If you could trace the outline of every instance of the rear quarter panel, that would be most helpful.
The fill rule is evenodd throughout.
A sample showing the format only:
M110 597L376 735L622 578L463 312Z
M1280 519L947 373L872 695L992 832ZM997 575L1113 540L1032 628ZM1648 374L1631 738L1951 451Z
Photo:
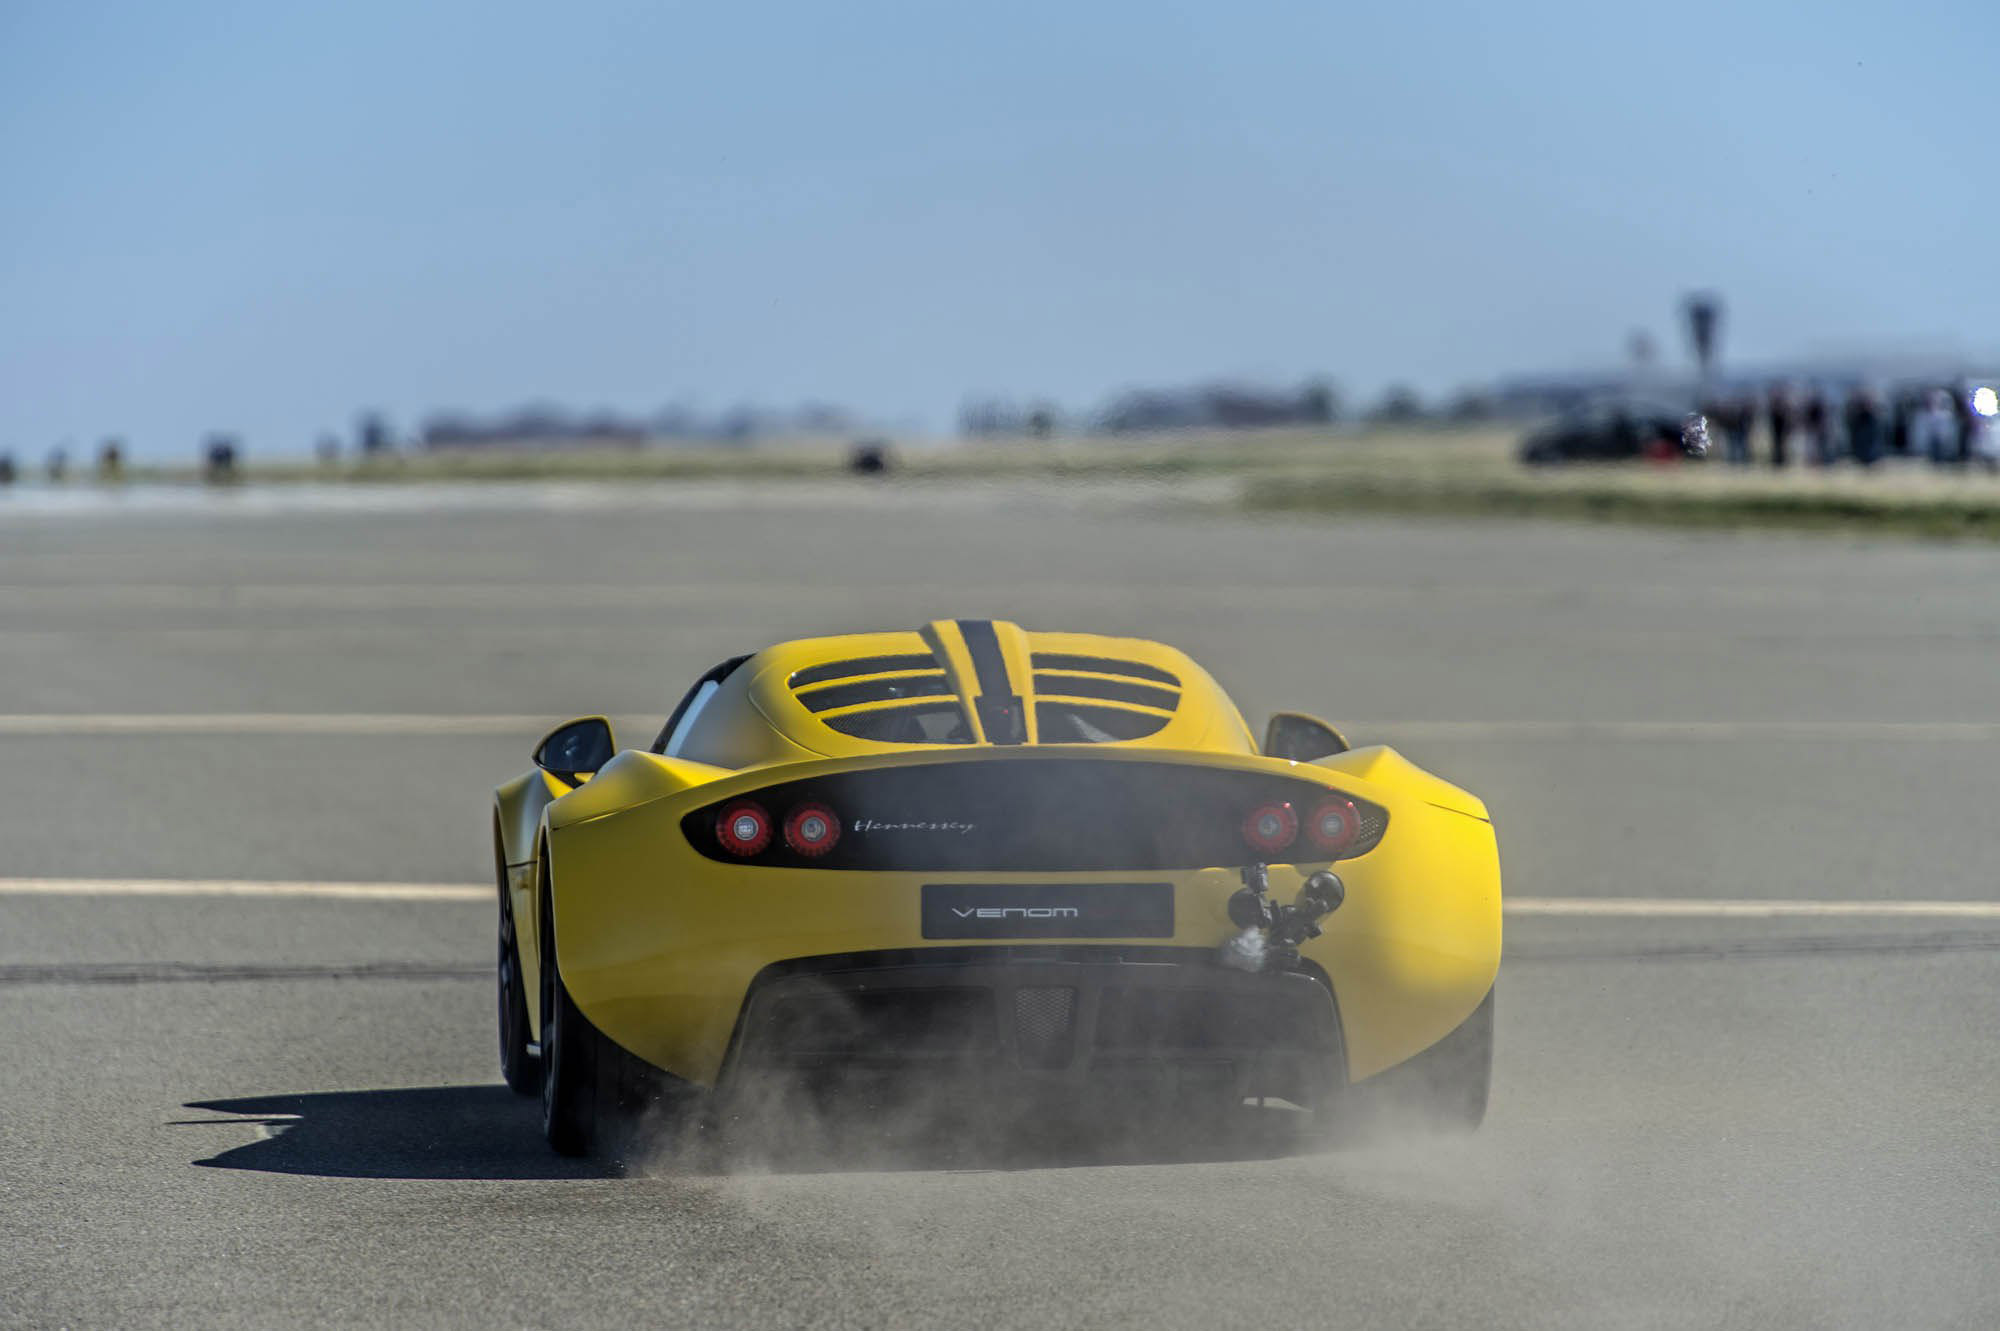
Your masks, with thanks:
M1472 1013L1496 980L1502 947L1501 876L1496 837L1485 804L1474 795L1413 764L1392 748L1372 745L1318 761L1334 780L1377 798L1393 811L1390 832L1376 849L1360 859L1335 866L1350 890L1346 904L1329 920L1326 936L1303 950L1333 975L1347 1036L1350 1079L1359 1080L1399 1063L1441 1039Z

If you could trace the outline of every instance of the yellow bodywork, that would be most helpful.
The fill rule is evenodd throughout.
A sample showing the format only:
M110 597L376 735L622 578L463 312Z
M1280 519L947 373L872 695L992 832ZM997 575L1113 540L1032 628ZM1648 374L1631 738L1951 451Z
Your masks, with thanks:
M725 863L697 852L680 827L689 811L782 782L858 768L1069 757L1096 762L1176 763L1301 777L1387 809L1389 830L1371 851L1337 863L1347 897L1300 954L1323 969L1333 986L1349 1080L1361 1080L1412 1057L1450 1033L1476 1009L1493 985L1501 951L1500 875L1493 831L1481 801L1381 747L1354 749L1307 765L1262 756L1239 711L1212 679L1185 655L1153 642L1079 634L1031 633L994 621L991 634L1024 715L1025 743L994 744L975 705L980 672L960 621L937 621L916 632L853 635L785 643L753 656L719 684L669 755L629 749L577 786L537 770L497 790L495 830L502 883L514 910L522 974L537 974L543 893L554 917L560 975L577 1005L605 1035L648 1062L699 1085L717 1081L753 979L770 964L838 954L945 946L922 937L916 901L924 883L1124 881L1127 873L870 872ZM884 704L810 710L790 680L827 663L926 655L938 661L974 735L969 743L890 744L842 733L826 722ZM1123 741L1053 744L1038 734L1036 677L1058 688L1090 688L1087 668L1052 675L1039 661L1093 659L1139 664L1179 680L1177 702L1155 707L1093 697L1088 706L1144 713L1154 733ZM1234 933L1225 904L1241 883L1237 864L1146 875L1174 883L1174 937L1126 940L1138 945L1213 949ZM1285 902L1324 860L1270 866L1271 896ZM538 986L528 985L530 1026L539 1031ZM949 943L949 947L1008 946L1001 940Z

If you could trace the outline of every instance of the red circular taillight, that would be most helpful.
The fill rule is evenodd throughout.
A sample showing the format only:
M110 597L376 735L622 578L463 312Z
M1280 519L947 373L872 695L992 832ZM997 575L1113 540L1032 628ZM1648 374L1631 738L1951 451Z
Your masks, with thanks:
M716 836L723 848L735 855L747 857L756 854L768 845L772 836L772 821L765 809L755 802L745 800L730 804L719 814L716 825Z
M804 856L817 857L829 851L839 839L840 829L839 820L830 809L821 804L807 803L794 808L786 820L784 831L786 843L796 852Z
M1319 805L1307 821L1306 830L1309 840L1320 850L1330 855L1337 855L1350 847L1358 840L1360 833L1360 818L1355 803L1343 798L1333 798Z
M1289 802L1280 802L1259 807L1251 812L1244 821L1243 835L1250 847L1261 854L1270 855L1283 851L1293 843L1298 831L1297 818Z

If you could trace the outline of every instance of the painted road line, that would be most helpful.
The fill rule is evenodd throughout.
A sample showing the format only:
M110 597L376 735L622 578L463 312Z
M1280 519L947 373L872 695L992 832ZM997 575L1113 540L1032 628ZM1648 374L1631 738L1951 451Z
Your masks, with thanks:
M2000 902L1982 901L1808 900L1762 899L1512 898L1504 900L1504 913L1522 916L1620 918L1929 918L2000 918Z
M1856 720L1802 721L1679 721L1415 720L1354 722L1346 724L1347 733L1369 740L1426 739L1465 740L1733 741L1744 740L1932 741L2000 741L2000 721L1878 721Z
M172 714L0 714L0 733L36 735L261 734L284 735L435 735L520 733L533 737L545 732L561 719L545 715L346 713L178 713Z
M1951 901L1513 897L1504 901L1505 914L1520 916L1622 918L1857 918L2000 919L2000 901ZM402 882L351 882L58 878L0 878L0 896L254 897L492 902L496 888L490 884Z
M1404 740L1649 741L1830 740L1856 742L1988 742L2000 740L2000 721L1700 721L1378 720L1347 723L1348 732L1370 743ZM258 712L254 713L126 713L0 714L0 734L45 735L259 734L276 735L405 735L416 736L541 733L562 718L552 714L502 714Z
M310 963L225 963L141 962L101 963L0 964L0 986L25 985L123 985L186 982L213 983L239 981L348 980L385 980L428 981L491 977L492 964L438 962Z
M254 897L392 901L441 901L494 902L497 890L495 884L417 883L140 879L0 878L0 896Z

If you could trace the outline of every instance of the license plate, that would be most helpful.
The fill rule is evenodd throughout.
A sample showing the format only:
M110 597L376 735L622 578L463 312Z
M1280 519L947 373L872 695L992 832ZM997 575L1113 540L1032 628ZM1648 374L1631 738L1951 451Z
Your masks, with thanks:
M927 939L1170 938L1174 932L1173 887L1168 883L1043 884L925 884L921 890L922 936Z

